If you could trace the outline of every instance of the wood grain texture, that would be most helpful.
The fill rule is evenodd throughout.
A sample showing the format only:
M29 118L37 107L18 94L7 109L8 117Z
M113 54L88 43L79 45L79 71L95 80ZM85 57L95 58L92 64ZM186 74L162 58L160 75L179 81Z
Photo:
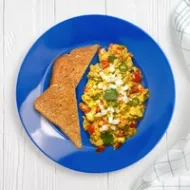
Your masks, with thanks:
M38 38L39 36L39 35L43 33L48 29L53 26L55 19L55 0L33 0L32 11L33 20L33 24L32 29L33 29L33 33L37 35Z
M50 190L54 189L55 185L55 164L44 156L33 146L24 133L17 115L15 105L15 89L17 73L21 63L25 55L35 38L48 28L54 24L54 0L24 1L26 0L6 0L5 4L4 27L4 80L7 81L4 91L5 107L4 147L3 158L4 162L3 164L4 168L3 171L4 173L3 190L37 190L41 189Z
M106 190L107 188L107 175L105 174L100 175L94 174L92 175L75 172L72 171L56 165L56 190L61 190L65 187L72 190L78 189L85 190ZM56 8L55 6L56 14L56 22L60 22L71 17L79 15L88 14L105 14L105 2L102 0L91 1L87 0L71 0L64 2L66 1L60 0L56 0Z
M27 137L26 144L24 158L24 165L25 167L23 173L23 190L28 189L26 190L35 189L36 190L41 189L54 190L55 188L55 164L46 157L38 150L33 145L29 139ZM54 0L33 0L31 8L28 9L33 11L30 15L32 16L32 25L29 26L32 31L30 34L32 36L28 39L32 39L32 37L36 38L44 32L50 27L54 24L54 4L55 4ZM27 180L31 178L31 181Z
M60 0L56 0L56 9L55 7L56 13L56 22L60 22L64 20L75 16L87 14L105 14L105 0L72 0L66 1Z
M180 117L181 113L189 113L189 108L185 105L188 100L189 90L185 87L189 85L189 79L187 71L187 67L183 64L183 58L173 39L173 32L169 24L170 15L173 9L180 0L117 0L52 0L0 0L0 63L0 102L2 109L0 109L0 190L60 190L64 189L75 190L131 190L133 185L139 176L145 171L148 166L165 147L170 147L173 143L175 138L179 138L187 129L190 122L190 117ZM173 125L168 129L168 133L150 154L137 163L123 170L109 174L93 175L75 172L55 164L42 154L32 143L26 135L22 128L16 112L15 103L15 82L20 65L28 49L37 37L54 24L71 17L83 14L106 14L104 13L128 20L141 27L146 31L158 42L165 52L173 68L176 79L176 96L180 97L176 103L176 112L172 121ZM181 126L184 126L182 131Z
M67 9L73 5L71 4L78 4L78 1L74 1L67 7L65 7L65 2L62 2L61 6L64 5L65 9L61 8L58 0L56 8L55 7L55 0L35 0L31 1L19 0L11 1L13 0L7 0L5 6L5 32L4 36L5 44L4 48L5 62L5 73L4 80L10 81L9 85L6 85L4 90L5 96L5 124L6 128L3 132L5 137L4 140L4 150L2 154L4 162L2 162L4 175L2 184L4 184L2 188L4 190L55 190L63 189L63 187L68 187L68 189L75 189L79 187L86 189L100 190L101 189L107 189L107 175L92 176L71 171L62 167L58 166L47 158L38 150L34 146L26 136L17 117L16 109L13 109L14 101L14 92L17 73L25 54L33 41L46 30L54 24L55 18L55 9L59 12L59 17L62 21L62 17L67 18L74 13L72 9L70 13ZM93 7L90 2L85 1L81 2L87 6L83 9L79 5L80 13L86 13L86 9L92 11L99 13L104 11L104 3L99 2L95 2Z
M0 67L0 108L1 106L0 113L0 190L3 190L4 168L4 163L3 165L4 160L3 156L4 150L4 93L3 89L4 87L4 83L3 79L4 79L3 75L4 65L4 49L3 51L4 42L3 38L4 34L4 4L3 0L0 0L0 64L1 62Z
M161 1L157 1L147 0L143 1L137 0L127 0L129 1L122 0L118 1L111 0L107 1L107 14L109 15L113 15L122 18L131 22L137 25L150 34L156 41L158 38L158 27L159 27L157 19L158 19L158 7L159 7L158 3L161 3ZM152 162L153 157L160 148L163 149L167 146L166 145L165 141L161 141L163 142L153 151L152 150L152 157L151 154L150 154L145 158L133 165L127 168L120 171L109 174L108 179L109 189L112 190L131 190L133 185L134 181L140 177L143 173L148 164ZM127 185L124 185L125 180ZM142 165L144 166L146 167L142 167Z
M186 93L186 87L181 85L182 83L187 85L189 84L188 79L187 66L183 63L181 63L183 59L179 53L176 54L176 50L173 41L175 38L175 34L170 25L171 21L170 20L171 14L175 7L179 2L179 0L159 0L161 1L153 0L146 0L142 1L138 0L127 0L129 1L122 0L118 1L110 0L107 3L107 14L118 16L134 23L139 26L151 35L158 43L163 49L172 65L173 71L176 78L176 96L181 97L177 100L182 100L180 103L176 101L176 111L172 119L172 124L169 128L166 134L162 139L160 143L144 158L135 164L121 171L113 173L108 176L109 185L108 189L113 190L131 190L136 180L141 175L146 171L146 169L160 153L168 147L168 148L181 136L186 132L188 128L186 123L190 123L188 116L185 120L181 113L185 113L190 111L185 105L185 102L188 101L188 97ZM127 186L123 185L126 180ZM184 126L182 133L181 126ZM182 77L179 80L179 76Z

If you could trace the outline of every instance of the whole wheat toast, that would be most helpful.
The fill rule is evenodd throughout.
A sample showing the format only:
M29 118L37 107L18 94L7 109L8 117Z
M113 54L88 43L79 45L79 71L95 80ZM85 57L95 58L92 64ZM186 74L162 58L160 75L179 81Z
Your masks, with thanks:
M89 64L93 58L99 47L99 45L92 45L94 46L89 46L75 49L70 52L70 54L66 54L61 56L57 58L53 66L52 78L51 79L50 86L41 96L37 98L34 104L35 109L41 113L45 117L50 121L60 128L63 133L71 140L76 147L81 148L82 146L78 116L77 103L75 93L75 88L79 82L83 75Z
M70 54L66 54L59 57L55 60L53 68L51 81L50 84L52 85L57 84L61 85L64 81L64 77L68 77L73 81L75 86L77 86L87 68L89 64L93 58L99 48L99 45L97 44L95 45L78 48L75 49L70 52Z
M82 146L78 116L77 104L75 94L75 90L74 86L72 86L66 78L64 82L62 85L53 85L48 88L42 95L35 100L34 105L35 109L39 112L46 118L61 129L61 130L73 143L76 147L81 148Z

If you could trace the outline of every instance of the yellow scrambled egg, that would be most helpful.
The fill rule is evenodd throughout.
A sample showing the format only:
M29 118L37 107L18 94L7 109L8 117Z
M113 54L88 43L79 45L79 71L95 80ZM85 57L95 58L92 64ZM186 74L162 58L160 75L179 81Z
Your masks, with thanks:
M82 96L82 103L79 104L80 108L84 113L84 119L83 124L84 130L88 131L90 138L90 142L97 147L97 152L100 152L104 150L105 145L113 145L114 149L118 148L137 132L137 123L143 116L145 108L145 102L149 97L149 90L143 87L141 83L143 77L140 69L134 66L132 58L134 56L129 52L125 46L116 44L110 44L108 50L104 48L99 50L99 63L90 66L90 70L88 74L88 81L84 90L84 94Z

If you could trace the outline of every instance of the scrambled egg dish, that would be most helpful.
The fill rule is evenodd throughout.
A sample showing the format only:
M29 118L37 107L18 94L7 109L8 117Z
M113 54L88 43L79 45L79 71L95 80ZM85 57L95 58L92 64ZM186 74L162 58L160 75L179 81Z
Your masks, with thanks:
M99 51L99 63L90 66L90 71L88 74L88 81L84 90L84 94L82 96L82 102L79 106L84 113L83 128L90 134L90 142L97 147L96 152L102 152L106 145L113 145L114 149L118 148L137 132L137 123L143 116L145 108L145 102L149 97L149 90L143 87L141 83L142 77L143 77L140 69L133 65L132 59L133 55L129 52L125 46L116 44L110 44L108 50L102 47Z

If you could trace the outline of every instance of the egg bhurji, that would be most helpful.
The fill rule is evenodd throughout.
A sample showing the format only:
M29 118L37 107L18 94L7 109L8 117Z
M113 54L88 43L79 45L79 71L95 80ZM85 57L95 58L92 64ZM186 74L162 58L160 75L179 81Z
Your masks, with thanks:
M90 142L97 147L96 152L102 152L106 145L113 145L114 149L118 148L137 132L137 122L144 117L145 103L149 96L149 90L143 87L141 83L143 77L140 69L134 66L132 58L134 56L129 52L125 46L116 44L110 44L108 50L101 48L98 53L99 57L99 63L90 66L90 70L88 74L88 81L84 90L84 94L82 96L82 101L79 105L80 109L84 112L83 128L90 134Z

